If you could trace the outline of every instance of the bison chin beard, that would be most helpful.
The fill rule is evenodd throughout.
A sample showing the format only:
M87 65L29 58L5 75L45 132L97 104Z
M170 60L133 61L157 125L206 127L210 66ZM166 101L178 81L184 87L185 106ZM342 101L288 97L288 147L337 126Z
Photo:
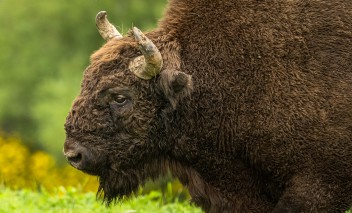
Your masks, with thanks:
M130 197L138 191L139 183L140 185L139 178L137 174L129 173L130 174L118 173L113 170L105 170L99 177L99 186L97 194L97 198L102 198L103 202L108 206L113 202L115 203L124 199Z
M149 179L153 181L167 173L169 166L169 161L164 159L156 159L147 163L139 164L129 168L132 169L120 170L115 169L112 167L106 168L100 173L99 178L99 188L97 193L97 197L102 199L104 203L108 206L113 202L115 203L124 199L126 199L137 193L139 186L144 184Z

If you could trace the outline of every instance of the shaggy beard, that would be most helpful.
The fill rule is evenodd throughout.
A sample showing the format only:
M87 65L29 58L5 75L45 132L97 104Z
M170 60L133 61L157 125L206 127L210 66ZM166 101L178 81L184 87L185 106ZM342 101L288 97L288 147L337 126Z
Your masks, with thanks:
M140 178L137 174L131 173L133 174L128 174L118 173L112 170L108 170L103 172L99 178L99 186L97 194L97 198L102 199L104 203L108 206L113 202L114 203L121 201L128 198L137 193L140 182Z
M130 167L131 169L123 171L123 170L118 171L115 169L111 169L111 167L102 171L99 178L99 188L97 193L97 197L102 199L104 203L108 206L113 202L115 203L121 201L130 197L136 194L140 185L144 185L147 179L154 181L161 176L163 176L167 173L169 166L169 162L163 159L152 161L146 164L140 164L137 166Z

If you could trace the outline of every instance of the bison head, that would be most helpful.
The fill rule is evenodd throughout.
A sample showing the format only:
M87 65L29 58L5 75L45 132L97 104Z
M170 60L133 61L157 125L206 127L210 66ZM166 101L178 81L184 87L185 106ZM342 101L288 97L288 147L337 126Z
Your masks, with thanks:
M124 39L113 26L107 21L105 12L100 12L96 19L99 32L108 42L99 50L91 56L91 63L85 71L80 93L73 103L72 108L65 123L66 139L64 146L64 154L72 166L87 173L99 176L100 185L98 190L107 203L131 195L148 178L156 178L160 169L155 167L155 162L163 158L172 147L172 142L168 143L163 137L166 133L164 116L177 107L178 102L189 95L192 89L191 77L179 70L180 61L177 56L177 47L169 49L171 43L165 43L159 38L165 35L156 36L154 43L136 28Z

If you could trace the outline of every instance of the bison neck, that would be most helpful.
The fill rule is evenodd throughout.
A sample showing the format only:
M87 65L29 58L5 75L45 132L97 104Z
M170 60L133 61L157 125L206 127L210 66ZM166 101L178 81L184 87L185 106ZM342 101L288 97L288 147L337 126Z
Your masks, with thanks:
M181 71L191 75L194 83L194 91L190 100L181 101L176 111L168 115L167 123L163 131L168 142L175 145L169 147L169 157L172 162L177 162L177 166L171 168L173 174L189 187L193 199L204 208L231 209L235 206L252 213L251 206L243 207L241 202L245 200L255 206L262 206L261 212L268 212L272 206L268 203L274 203L278 198L272 195L279 194L282 189L269 175L265 179L266 174L259 175L261 166L268 162L276 163L277 161L268 158L276 156L267 156L267 162L254 162L250 155L255 157L259 152L260 146L254 145L266 139L270 142L271 135L279 125L279 130L275 133L277 137L286 137L282 133L289 132L291 125L283 115L285 106L272 104L271 108L265 107L285 96L279 91L287 85L281 83L280 75L290 75L294 78L300 78L294 73L284 73L281 62L272 60L273 55L285 57L290 48L297 50L306 46L289 46L286 53L277 48L277 41L294 39L285 26L281 26L271 20L289 19L283 16L280 1L206 0L171 0L167 11L154 35L162 32L161 39L167 38L178 43ZM252 144L258 148L258 153L252 148L253 153L247 153L248 147ZM275 35L280 31L276 41L267 34ZM280 165L270 165L266 167L276 167L280 168ZM276 73L272 72L274 67L278 68ZM301 60L301 56L297 54L297 60ZM259 15L258 10L263 11ZM276 74L279 78L273 78ZM261 193L261 197L256 196Z

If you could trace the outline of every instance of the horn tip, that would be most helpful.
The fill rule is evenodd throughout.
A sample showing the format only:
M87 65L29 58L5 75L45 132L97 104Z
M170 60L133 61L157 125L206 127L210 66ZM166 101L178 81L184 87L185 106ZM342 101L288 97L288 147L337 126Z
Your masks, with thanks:
M137 27L133 27L132 32L133 30L133 34L137 35L135 34L141 34L141 29L140 31Z
M141 30L136 27L133 27L132 32L133 30L133 34L134 36L137 41L141 41L143 38L144 37L142 32L141 31Z
M106 18L107 14L107 12L105 11L101 11L97 13L99 14L96 15L96 20L101 20L105 18Z

